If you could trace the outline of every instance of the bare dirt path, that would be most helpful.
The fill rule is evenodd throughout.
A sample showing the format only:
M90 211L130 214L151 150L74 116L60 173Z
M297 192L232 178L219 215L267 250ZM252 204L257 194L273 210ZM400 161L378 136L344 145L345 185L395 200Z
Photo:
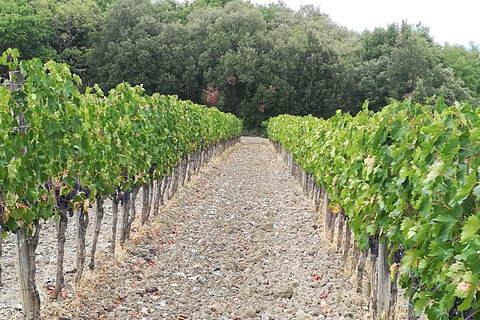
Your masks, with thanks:
M64 291L64 298L57 302L51 302L42 287L44 299L42 314L48 319L261 319L366 319L366 300L355 294L355 283L349 276L344 274L341 259L318 233L316 217L312 205L276 154L266 139L248 137L213 161L169 202L146 228L134 228L131 241L114 258L105 253L99 255L98 268L92 272L87 270L83 281L78 285L68 285Z

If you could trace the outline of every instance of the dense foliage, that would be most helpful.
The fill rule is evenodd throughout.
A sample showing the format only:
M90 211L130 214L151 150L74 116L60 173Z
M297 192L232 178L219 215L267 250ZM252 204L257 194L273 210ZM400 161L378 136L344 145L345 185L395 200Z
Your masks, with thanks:
M296 162L316 180L330 194L333 209L340 205L349 217L349 223L360 246L364 249L368 248L368 236L378 236L381 242L387 241L392 254L401 246L406 251L401 270L401 284L412 291L412 282L418 280L419 284L414 296L415 311L425 310L430 319L449 319L450 309L458 307L457 319L463 319L463 311L475 312L480 310L478 297L480 269L480 217L479 213L480 187L480 110L466 103L447 106L443 98L439 98L434 106L415 104L409 99L402 103L395 102L376 113L365 108L354 117L340 112L328 120L318 119L311 116L299 117L284 115L269 120L267 130L269 137L291 152ZM476 313L474 319L480 318L480 313Z
M26 79L21 91L11 93L6 86L0 86L0 175L1 195L0 220L5 228L12 231L23 225L33 226L34 220L51 218L55 207L62 209L59 200L77 186L77 178L82 191L66 205L77 207L90 201L112 195L118 190L124 191L170 174L176 163L189 154L225 139L239 135L242 130L242 122L233 115L222 113L215 108L196 105L189 101L180 101L176 96L144 95L141 87L133 87L126 83L120 84L105 96L99 88L81 95L76 86L80 81L79 77L70 73L67 65L50 62L44 64L38 59L18 62L14 51L0 57L0 64L16 69L18 65ZM19 130L17 120L20 115L27 125Z
M304 6L298 11L291 10L282 3L256 6L240 0L198 0L186 4L170 0L153 1L145 0L4 0L0 2L0 52L14 46L19 49L22 58L38 57L45 61L51 59L69 64L73 72L79 75L85 84L98 83L105 92L123 81L136 85L142 84L147 94L157 93L174 95L199 103L205 103L244 118L246 127L254 128L270 117L285 113L297 115L312 115L325 118L334 115L336 108L355 113L359 112L364 101L369 100L371 110L379 110L393 99L402 100L409 97L416 102L424 102L428 97L443 94L447 104L467 100L475 104L480 97L480 67L478 49L474 44L471 48L435 44L425 27L409 25L405 23L356 34L336 24L324 13L312 6ZM210 92L215 92L218 96L209 102Z

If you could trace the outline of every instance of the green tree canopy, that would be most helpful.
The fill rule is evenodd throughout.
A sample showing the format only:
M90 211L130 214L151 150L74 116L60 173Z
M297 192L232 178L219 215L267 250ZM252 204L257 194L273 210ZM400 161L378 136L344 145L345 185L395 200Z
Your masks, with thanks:
M52 46L54 37L54 33L50 25L49 17L40 12L38 12L34 6L26 0L2 0L0 3L0 52L4 52L8 47L17 48L22 59L30 59L34 57L39 57L43 59L56 59L56 52Z
M378 28L371 32L366 30L360 38L358 45L351 58L353 69L351 75L352 79L351 94L354 103L358 106L365 100L369 100L370 107L374 110L380 110L390 99L403 100L410 97L417 102L424 102L428 97L443 95L447 104L452 104L456 101L472 100L472 92L464 83L462 79L456 76L452 69L442 63L440 46L436 45L428 33L428 29L420 25L414 27L404 22L400 26L395 24L389 25L386 29Z

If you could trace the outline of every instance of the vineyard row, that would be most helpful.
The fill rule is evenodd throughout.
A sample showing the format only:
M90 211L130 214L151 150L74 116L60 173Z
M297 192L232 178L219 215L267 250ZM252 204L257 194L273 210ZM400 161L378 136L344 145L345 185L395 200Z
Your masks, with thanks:
M38 319L40 310L40 301L35 282L35 251L38 241L40 220L48 221L52 218L59 221L57 281L54 296L58 297L63 285L63 254L67 214L77 214L81 258L76 272L79 279L85 258L85 231L88 220L87 208L97 201L96 231L102 219L102 202L110 197L115 205L122 201L127 208L129 198L135 198L140 188L144 187L144 202L153 203L148 197L156 185L156 201L152 212L157 214L159 202L172 176L179 176L179 170L192 167L193 163L209 158L216 151L236 141L242 130L242 121L231 115L187 101L180 101L176 96L144 95L141 87L122 83L105 95L97 86L82 95L76 87L81 84L80 78L70 73L68 66L51 62L43 63L38 59L19 61L17 51L9 49L0 58L0 64L10 68L10 79L0 90L0 219L2 233L14 232L18 244L20 290L23 310L28 318ZM124 209L120 241L127 239L134 216ZM143 207L142 224L148 219L148 206Z
M424 105L414 104L409 101L395 102L376 113L369 111L367 106L356 116L339 113L328 120L311 117L279 116L268 121L267 130L270 139L291 155L294 162L311 180L312 185L328 193L328 207L334 216L344 215L360 249L383 255L386 265L378 269L378 277L382 271L394 280L399 274L399 283L411 298L416 314L424 311L430 319L480 319L479 283L480 265L480 219L478 203L480 195L479 175L480 155L480 110L466 103L448 107L441 97ZM389 309L387 304L378 310L380 316L388 316Z

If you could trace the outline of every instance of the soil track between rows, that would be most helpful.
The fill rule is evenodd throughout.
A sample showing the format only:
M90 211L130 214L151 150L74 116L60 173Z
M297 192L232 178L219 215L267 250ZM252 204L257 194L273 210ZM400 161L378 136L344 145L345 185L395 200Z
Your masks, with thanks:
M162 319L368 319L366 299L355 294L355 282L344 273L341 257L319 233L320 227L312 204L265 139L243 137L241 143L226 151L204 168L162 208L160 213L145 227L134 227L130 241L112 257L105 250L99 253L96 271L85 270L84 280L78 285L68 284L60 301L50 301L45 288L40 288L44 298L42 314L49 319ZM107 238L110 226L106 220L103 237ZM38 278L43 282L47 276L43 275Z

